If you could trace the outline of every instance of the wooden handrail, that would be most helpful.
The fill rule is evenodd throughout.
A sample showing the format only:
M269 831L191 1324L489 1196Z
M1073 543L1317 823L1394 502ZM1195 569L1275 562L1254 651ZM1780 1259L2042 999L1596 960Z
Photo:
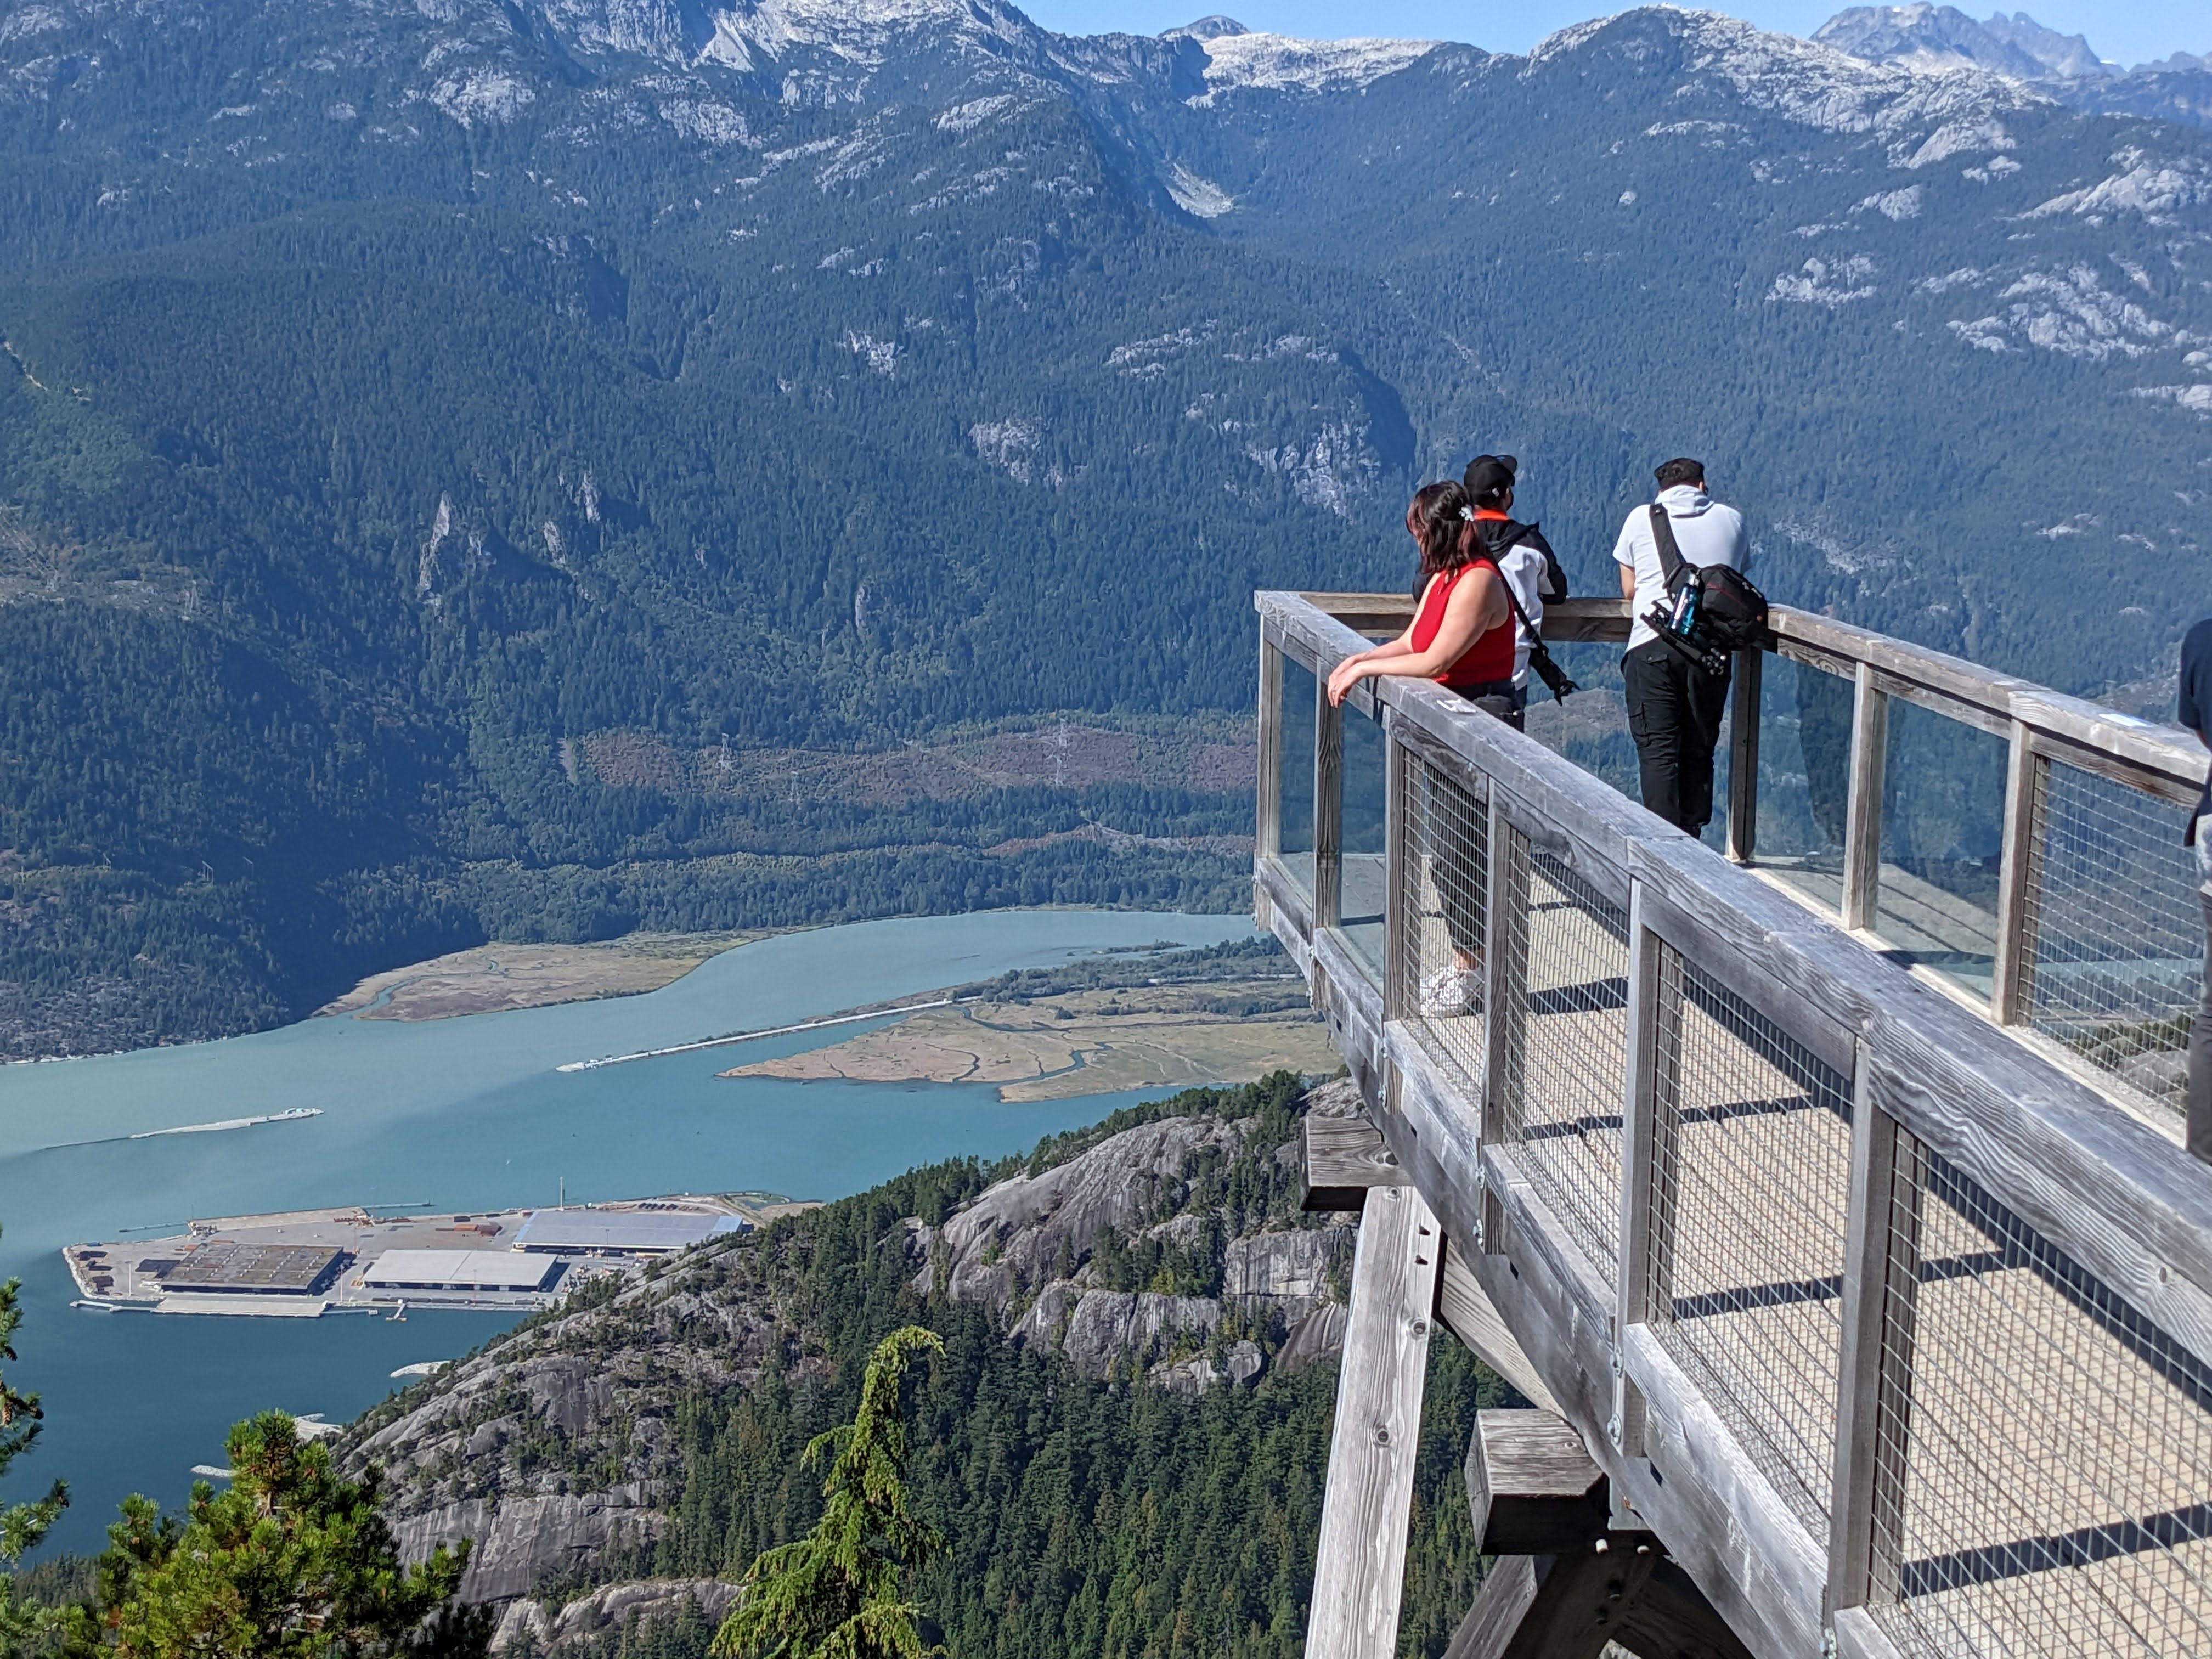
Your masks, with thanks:
M1873 672L1875 689L2002 736L2017 720L2063 756L2169 799L2194 799L2208 775L2208 752L2185 729L2144 720L1966 660L1816 613L1777 605L1769 616L1778 653L1850 680L1863 664ZM1626 641L1632 623L1630 600L1603 597L1576 597L1547 605L1540 630L1547 641ZM1414 613L1409 595L1303 592L1292 597L1363 635L1402 629Z

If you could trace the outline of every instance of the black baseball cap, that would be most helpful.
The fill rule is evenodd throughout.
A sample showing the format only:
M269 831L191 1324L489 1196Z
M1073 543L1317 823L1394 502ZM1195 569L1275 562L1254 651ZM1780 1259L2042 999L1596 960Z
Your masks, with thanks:
M1469 461L1463 474L1462 484L1468 495L1478 498L1513 488L1517 475L1517 461L1513 456L1482 454Z
M1655 477L1662 489L1702 482L1705 475L1704 464L1699 460L1685 457L1679 457L1666 461L1655 469Z

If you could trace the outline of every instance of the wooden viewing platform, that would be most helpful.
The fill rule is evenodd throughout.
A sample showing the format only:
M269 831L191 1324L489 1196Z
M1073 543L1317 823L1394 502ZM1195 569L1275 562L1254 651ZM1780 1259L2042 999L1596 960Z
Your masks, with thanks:
M1517 734L1431 684L1368 680L1334 711L1317 691L1336 662L1407 618L1394 596L1261 593L1257 913L1297 959L1365 1102L1365 1121L1314 1126L1308 1145L1310 1203L1364 1209L1307 1646L1309 1659L1382 1659L1394 1652L1429 1332L1439 1318L1528 1397L1533 1411L1483 1413L1467 1474L1489 1571L1450 1659L1702 1656L2212 1654L2212 1172L2180 1150L2178 1082L2203 946L2192 865L2178 843L2207 760L2189 736L1823 617L1778 610L1775 651L1740 656L1726 748L1726 843L1701 847L1571 758L1603 753L1605 692ZM1581 599L1548 610L1547 639L1618 645L1628 629L1624 602ZM1478 993L1457 1007L1424 994L1442 970L1470 966ZM1967 823L1960 806L1980 768L1991 823Z

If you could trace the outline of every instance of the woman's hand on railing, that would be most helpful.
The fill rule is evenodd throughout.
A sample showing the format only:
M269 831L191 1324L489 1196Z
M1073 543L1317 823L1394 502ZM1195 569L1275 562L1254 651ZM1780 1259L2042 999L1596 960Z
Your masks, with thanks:
M1346 658L1331 672L1327 682L1328 700L1332 707L1340 706L1352 687L1372 671L1365 668L1370 653L1360 653Z

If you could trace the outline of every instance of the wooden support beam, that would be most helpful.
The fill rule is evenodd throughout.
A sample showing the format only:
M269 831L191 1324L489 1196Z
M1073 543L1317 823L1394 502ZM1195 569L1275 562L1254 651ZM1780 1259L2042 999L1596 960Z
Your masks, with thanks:
M1912 1337L1918 1277L1918 1146L1873 1099L1872 1057L1862 1052L1855 1085L1852 1155L1844 1276L1837 1434L1831 1504L1830 1562L1826 1597L1828 1612L1894 1600L1905 1477L1894 1437L1909 1418Z
M1841 917L1845 928L1870 929L1876 914L1887 726L1887 696L1876 687L1875 671L1863 661L1857 668L1849 775Z
M1727 821L1727 857L1738 863L1750 862L1755 854L1759 757L1764 651L1755 647L1736 653L1733 685L1729 781Z
M1753 1655L1716 1613L1686 1574L1650 1542L1633 1534L1615 1534L1601 1547L1588 1540L1574 1553L1546 1557L1513 1556L1498 1559L1484 1581L1474 1604L1448 1645L1444 1659L1598 1659L1610 1643L1640 1659L1753 1659Z
M1373 1188L1365 1206L1355 1254L1349 1321L1341 1364L1304 1654L1310 1659L1395 1659L1436 1278L1443 1251L1440 1227L1417 1189L1407 1186Z
M1438 1284L1437 1316L1478 1358L1536 1407L1557 1414L1558 1404L1483 1288L1469 1255L1448 1239Z
M1271 859L1279 854L1283 657L1263 636L1260 652L1257 722L1258 775L1256 800L1255 861Z
M1328 702L1325 674L1316 674L1315 697L1315 749L1312 760L1315 918L1316 929L1334 928L1341 923L1341 764L1344 709Z
M1361 1211L1370 1188L1407 1185L1410 1178L1391 1152L1381 1133L1364 1118L1309 1114L1302 1121L1304 1176L1301 1209L1328 1212Z
M2033 971L2035 952L2033 897L2039 881L2042 848L2038 823L2048 763L2035 752L2032 733L2023 722L2014 721L2010 740L2002 843L1991 1014L2000 1024L2026 1024L2033 1003Z
M1610 1508L1606 1478L1572 1425L1555 1413L1538 1409L1479 1411L1463 1467L1478 1553L1486 1555L1567 1554L1586 1548L1606 1532Z
M1414 763L1385 724L1385 960L1382 1011L1385 1021L1404 1018L1418 994L1406 942L1410 937L1407 920L1411 902L1407 890L1415 865L1415 854L1408 842L1412 817L1408 810L1409 791L1415 787Z
M1629 957L1621 1150L1621 1247L1618 1266L1615 1332L1651 1321L1655 1287L1670 1309L1670 1252L1675 1227L1671 1204L1672 1113L1661 1109L1660 1079L1680 1061L1680 999L1662 995L1662 942L1644 921L1644 890L1639 882L1632 890L1628 933ZM1613 1409L1607 1425L1610 1439L1624 1455L1641 1455L1644 1443L1642 1403L1615 1354Z
M1513 825L1495 796L1489 800L1487 819L1488 881L1485 901L1484 1066L1481 1138L1485 1144L1518 1139L1514 1073L1525 1036L1528 970L1527 921L1531 884L1528 841Z
M1518 1556L1502 1558L1486 1578L1471 1610L1446 1650L1445 1659L1600 1659L1609 1642L1624 1640L1628 1614L1641 1598L1661 1556L1654 1546L1623 1544L1600 1548L1588 1543L1575 1553L1543 1557Z

